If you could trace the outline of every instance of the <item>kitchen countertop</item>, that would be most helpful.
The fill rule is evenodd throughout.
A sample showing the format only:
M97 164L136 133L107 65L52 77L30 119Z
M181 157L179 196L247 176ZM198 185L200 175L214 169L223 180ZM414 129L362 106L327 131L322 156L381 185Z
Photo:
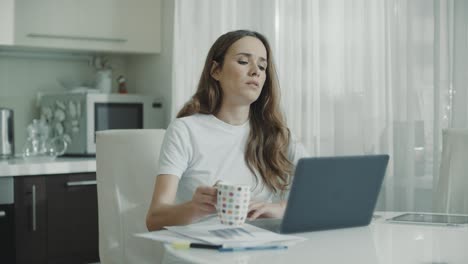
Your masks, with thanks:
M85 172L96 172L96 161L95 157L60 157L53 160L29 160L27 161L19 157L6 160L0 160L0 177L23 176L39 175L58 174L80 173Z

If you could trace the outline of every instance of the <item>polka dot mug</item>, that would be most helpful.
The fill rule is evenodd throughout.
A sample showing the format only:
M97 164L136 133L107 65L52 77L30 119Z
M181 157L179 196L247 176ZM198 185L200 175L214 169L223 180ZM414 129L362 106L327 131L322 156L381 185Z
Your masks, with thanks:
M222 224L233 226L238 226L243 225L246 219L248 211L248 207L250 202L250 186L246 185L229 184L224 182L218 182L215 186L217 189L217 214L219 219Z

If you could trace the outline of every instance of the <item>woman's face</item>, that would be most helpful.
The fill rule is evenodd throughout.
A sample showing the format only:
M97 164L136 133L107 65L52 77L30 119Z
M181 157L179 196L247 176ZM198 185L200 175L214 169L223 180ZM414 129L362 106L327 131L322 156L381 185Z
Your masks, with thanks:
M228 49L224 59L224 64L220 67L214 62L212 73L212 77L218 81L223 92L223 104L236 106L243 105L249 105L257 100L260 94L266 78L267 56L267 52L265 47L259 39L248 36L240 39L233 43Z

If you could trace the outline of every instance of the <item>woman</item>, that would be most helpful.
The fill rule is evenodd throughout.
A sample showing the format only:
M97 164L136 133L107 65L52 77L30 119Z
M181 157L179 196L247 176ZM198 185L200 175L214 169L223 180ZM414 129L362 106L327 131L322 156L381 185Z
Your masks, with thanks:
M212 185L219 180L237 184L247 184L252 186L252 200L249 207L249 219L255 219L259 217L270 217L281 218L284 212L285 203L282 199L289 186L294 163L303 155L303 148L292 140L288 129L279 108L279 87L270 47L265 37L254 31L238 30L226 33L218 38L209 51L195 95L184 106L167 130L160 154L160 169L146 221L149 230L156 230L168 225L186 225L216 212L216 190Z

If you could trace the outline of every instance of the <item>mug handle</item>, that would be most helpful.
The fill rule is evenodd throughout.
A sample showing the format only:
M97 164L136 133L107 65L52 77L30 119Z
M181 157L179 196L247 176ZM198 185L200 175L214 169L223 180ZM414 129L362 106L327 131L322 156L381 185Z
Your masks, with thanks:
M213 185L214 188L218 188L219 184L223 182L222 180L217 180Z

